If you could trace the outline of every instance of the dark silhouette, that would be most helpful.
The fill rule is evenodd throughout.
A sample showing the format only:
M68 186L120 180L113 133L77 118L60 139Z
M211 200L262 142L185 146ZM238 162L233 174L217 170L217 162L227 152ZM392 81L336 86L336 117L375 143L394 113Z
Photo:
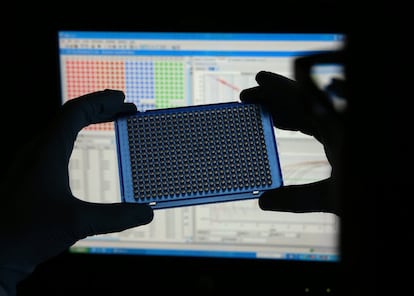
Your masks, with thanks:
M276 73L258 73L259 88L251 92L264 91L263 95L251 96L248 89L242 96L243 100L257 100L275 111L275 126L297 129L315 136L324 144L333 168L333 175L320 183L279 189L262 197L259 204L263 209L301 212L306 211L333 211L341 216L341 256L339 282L340 295L376 295L380 292L391 295L403 295L411 280L410 264L406 257L411 255L410 249L412 209L410 203L412 176L409 170L412 151L410 141L412 130L411 85L409 35L402 36L412 19L398 16L404 9L390 10L394 3L368 5L370 11L363 11L359 4L349 10L327 9L320 14L314 14L321 6L316 3L307 2L313 9L299 5L276 10L261 6L258 19L265 19L265 27L279 31L285 29L301 31L326 16L332 25L345 20L351 23L345 33L349 36L343 60L346 67L346 91L337 85L335 89L345 94L348 105L345 113L328 112L326 117L301 104L307 102L322 103L299 78L300 85L281 77ZM74 136L73 131L85 123L84 118L73 118L73 126L52 125L47 117L36 118L31 111L19 110L17 103L13 108L3 108L3 113L12 114L2 124L14 123L21 112L37 123L29 122L28 131L33 132L46 123L52 129L50 146L34 146L20 154L13 150L26 142L13 132L7 133L10 144L2 159L15 168L13 172L7 171L4 175L15 178L2 180L0 215L0 249L0 284L12 292L16 283L30 273L36 265L65 249L77 239L97 232L118 231L126 227L151 222L151 209L135 205L131 212L142 210L142 216L121 224L109 225L93 228L84 204L71 199L64 170L71 144L58 140L62 133ZM11 80L3 89L5 102L18 96L28 109L41 104L43 97L53 97L55 85L47 85L56 75L52 66L36 79L26 79L24 94L18 93L23 74L33 78L44 65L37 57L42 50L37 47L27 71L11 66L2 70ZM242 290L247 284L259 291L278 291L287 277L279 278L285 271L264 270L258 269L253 271L257 276L250 284L242 274L224 274L238 281L230 281L230 291ZM240 31L255 25L250 16L254 13L250 10L237 25L232 19L225 28L213 17L207 17L207 24L224 31L237 27ZM292 96L291 89L310 91L306 99L287 106L273 105L286 102L281 99ZM27 47L10 50L13 46L3 46L9 55L12 50L22 66L29 61L21 59ZM306 119L313 118L333 129L319 134L320 125L308 127ZM45 44L56 31L42 27L47 32L32 44ZM299 287L305 275L288 272L289 276ZM26 245L34 230L43 235L33 241L39 244ZM122 282L138 294L142 286ZM210 266L208 272L214 273L225 268L224 264L219 266ZM23 33L17 18L12 18L14 26ZM64 225L55 222L65 219L76 223ZM10 44L18 44L19 34L10 39ZM68 286L76 281L76 277L67 276ZM111 120L115 114L111 114L98 120ZM33 191L33 180L42 180ZM192 25L195 21L182 19L182 23ZM325 190L332 193L332 200L326 198ZM96 25L87 14L86 23ZM177 20L176 15L168 25L172 27ZM17 155L18 163L10 158L10 154ZM318 1L327 7L332 1ZM52 190L58 190L64 194L55 196ZM28 158L28 163L18 159L22 156ZM310 199L299 193L311 193ZM102 290L112 284L105 281ZM35 134L29 133L28 139L36 138ZM278 112L281 107L286 108L286 113ZM304 97L293 94L293 98L299 99ZM186 288L191 283L181 282ZM50 217L55 223L46 223ZM132 110L121 107L118 111ZM285 85L295 84L292 89ZM357 19L359 12L363 21ZM200 25L195 30L206 28ZM149 273L145 269L140 275ZM106 14L112 22L112 15ZM279 90L285 95L279 97ZM36 216L27 215L32 211ZM308 30L319 31L313 27Z
M130 103L124 103L125 96L121 91L107 90L93 93L68 101L61 109L54 120L29 144L24 146L7 175L1 182L2 205L0 209L0 285L10 295L14 295L17 283L28 276L39 264L61 253L77 241L87 236L120 231L133 227L149 223L153 218L152 208L146 205L120 203L114 204L93 204L78 199L72 195L69 183L68 166L70 157L77 134L84 127L90 124L114 120L117 114L136 112L136 106Z

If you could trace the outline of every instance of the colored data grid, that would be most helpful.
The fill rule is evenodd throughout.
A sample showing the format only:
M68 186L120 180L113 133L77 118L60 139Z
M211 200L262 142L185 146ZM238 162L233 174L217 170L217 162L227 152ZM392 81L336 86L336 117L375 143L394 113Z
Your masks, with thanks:
M143 111L151 109L155 109L186 106L185 93L185 82L184 63L180 61L171 61L167 60L155 61L150 59L134 60L113 60L109 57L105 59L70 58L65 61L65 76L67 88L67 98L74 98L92 92L108 88L113 89L118 89L124 91L126 96L126 101L135 103L139 111ZM88 126L84 129L93 130L114 130L113 123L102 123Z
M129 102L133 102L137 107L138 111L144 111L148 109L154 109L155 107L154 73L154 62L147 60L149 61L126 61L125 65L126 77L126 97Z
M185 105L184 80L184 65L182 62L172 61L160 61L155 63L155 102L157 108L162 108L179 107Z
M175 61L126 61L125 65L126 75L126 94L127 100L136 104L139 111L143 111L151 109L155 109L175 107L180 107L185 105L184 81L184 63Z
M125 91L125 66L123 61L115 61L99 59L100 60L71 59L66 61L65 65L66 71L66 76L67 92L68 98L75 98L88 93L105 89L116 89ZM93 124L85 128L89 130L114 130L113 122L107 123Z

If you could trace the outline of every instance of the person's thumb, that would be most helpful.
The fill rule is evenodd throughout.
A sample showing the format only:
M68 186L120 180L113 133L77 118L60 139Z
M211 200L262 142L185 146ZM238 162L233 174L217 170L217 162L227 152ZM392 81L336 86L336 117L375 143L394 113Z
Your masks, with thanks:
M81 239L87 236L117 232L119 232L130 228L148 224L153 220L154 213L152 208L146 204L122 203L103 204L97 203L82 202L82 204L78 219L79 223L79 235Z
M306 184L283 186L270 191L265 192L259 199L259 206L262 210L290 212L300 213L313 212L328 212L340 215L340 209L337 195L334 194L332 181L329 177L328 179Z

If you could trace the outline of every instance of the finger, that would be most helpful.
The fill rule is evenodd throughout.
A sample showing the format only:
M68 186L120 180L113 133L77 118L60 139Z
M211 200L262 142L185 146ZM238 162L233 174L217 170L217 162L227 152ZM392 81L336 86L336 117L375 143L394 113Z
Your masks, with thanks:
M122 203L103 204L95 203L91 203L80 201L80 205L78 215L79 228L78 235L79 238L83 238L87 236L110 233L122 231L130 228L148 224L153 220L153 209L148 205L144 204Z
M273 211L293 212L297 213L316 212L327 212L336 214L340 214L339 202L333 190L333 185L331 179L326 179L324 180L308 184L298 185L293 185L281 187L271 191L268 191L259 198L259 207L264 210Z
M346 84L345 80L337 78L332 78L329 83L326 87L326 91L327 91L337 96L344 98L346 98Z
M72 133L76 134L83 128L91 124L113 121L118 115L126 113L133 113L137 111L136 106L132 103L124 103L125 97L124 92L117 90L113 90L105 89L107 90L94 92L68 101L63 105L62 112L63 120L67 123L69 123L72 128Z
M41 163L45 170L49 170L52 175L62 177L61 180L67 183L67 171L65 171L70 156L72 152L73 146L79 131L90 124L114 120L116 116L126 113L135 113L137 110L135 105L131 103L124 103L125 97L124 92L117 90L108 90L99 91L92 93L67 101L62 107L47 127L39 131L39 135L30 143L31 147L32 155L36 155L39 163Z
M296 82L284 76L280 75L276 73L264 71L261 71L256 74L256 80L259 86L243 90L240 94L241 101L254 103L281 104L289 103L297 101L298 94Z
M274 126L278 128L286 130L299 131L309 135L314 135L315 132L310 121L310 115L306 108L304 97L295 81L281 75L271 72L261 71L255 76L259 86L254 87L243 90L240 94L241 102L262 104L271 113Z
M117 90L112 90L106 89L106 90L90 93L80 97L69 100L63 105L54 122L51 123L46 134L47 140L42 141L48 144L48 151L49 159L59 163L59 166L66 165L72 152L74 143L80 130L91 124L113 121L118 116L122 114L133 113L137 112L136 106L132 103L124 103L125 97L124 92Z
M265 104L267 100L268 96L263 88L259 87L254 87L250 88L244 89L240 92L239 96L240 100L245 103L252 103Z
M276 89L279 92L291 92L295 87L296 89L296 81L293 80L285 76L275 73L267 71L259 71L256 76L256 80L259 86L266 88L272 89Z

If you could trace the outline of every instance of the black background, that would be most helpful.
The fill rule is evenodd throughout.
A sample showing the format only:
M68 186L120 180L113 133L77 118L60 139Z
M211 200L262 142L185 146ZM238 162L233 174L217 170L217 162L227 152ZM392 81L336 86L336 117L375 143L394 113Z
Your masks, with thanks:
M37 4L13 4L4 9L1 22L2 92L1 102L2 164L6 171L16 146L24 145L40 126L45 125L60 105L59 73L57 51L57 30L64 29L148 31L291 32L343 32L352 37L351 92L354 97L354 107L349 128L351 134L347 157L348 164L345 177L343 230L341 235L343 258L341 263L317 263L288 261L215 259L197 258L87 255L64 253L39 266L33 274L18 286L18 295L87 295L88 291L95 295L132 295L165 291L196 295L201 294L222 294L252 291L256 295L266 292L275 295L338 295L345 291L350 295L376 295L377 275L385 275L389 284L392 274L399 274L400 256L403 252L407 235L405 225L409 210L405 205L405 187L408 182L399 173L403 171L402 158L407 154L407 145L401 145L400 135L405 133L404 127L409 127L406 97L407 84L400 75L401 56L406 57L395 44L381 44L379 51L377 33L389 32L389 18L382 18L382 7L372 7L366 11L357 5L351 7L339 1L309 1L232 3L147 3L131 2L97 3L86 7L84 3L65 2L45 5ZM390 243L382 237L391 237L398 250L384 250ZM385 52L392 55L393 62L381 58ZM407 18L397 18L398 25L402 24ZM391 287L398 290L401 286L400 282ZM392 272L383 268L390 263ZM386 219L382 208L388 209ZM384 70L391 67L392 74ZM384 220L391 224L379 224ZM402 87L387 87L396 84ZM387 155L393 155L392 162Z

